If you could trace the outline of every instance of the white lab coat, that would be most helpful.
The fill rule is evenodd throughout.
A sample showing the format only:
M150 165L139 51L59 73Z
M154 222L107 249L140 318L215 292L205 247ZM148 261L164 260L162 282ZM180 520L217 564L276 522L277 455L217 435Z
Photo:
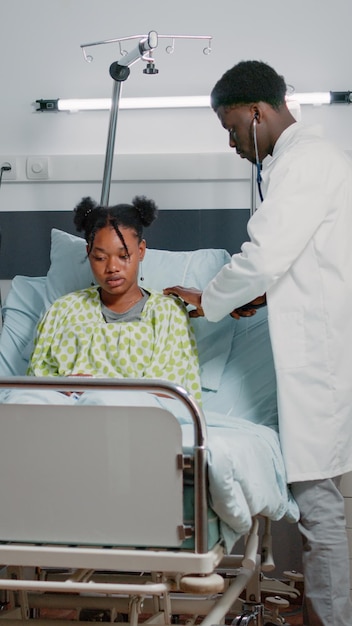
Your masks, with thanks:
M277 379L280 438L289 482L328 478L352 470L352 160L320 136L316 130L296 122L286 129L277 141L271 161L264 173L264 201L248 222L249 241L243 244L241 252L233 256L203 292L202 303L206 318L216 322L234 309L262 294L267 293L268 319Z

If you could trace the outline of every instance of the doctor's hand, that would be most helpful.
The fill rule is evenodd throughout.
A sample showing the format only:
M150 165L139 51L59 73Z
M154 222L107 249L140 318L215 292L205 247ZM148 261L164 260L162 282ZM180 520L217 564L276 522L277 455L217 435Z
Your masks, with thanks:
M201 306L201 301L202 291L195 288L188 288L180 286L175 286L173 287L165 288L163 291L164 295L175 295L183 300L187 304L194 306L195 308L189 311L189 317L193 318L200 317L204 317L204 312Z
M262 307L266 305L266 294L258 297L253 300L249 303L238 308L233 310L229 315L235 319L239 319L242 317L250 317L256 314L257 309Z

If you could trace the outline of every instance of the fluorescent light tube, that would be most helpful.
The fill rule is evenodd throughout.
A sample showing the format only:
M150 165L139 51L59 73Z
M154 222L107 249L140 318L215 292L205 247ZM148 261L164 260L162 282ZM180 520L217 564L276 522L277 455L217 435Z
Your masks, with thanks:
M178 108L206 108L210 107L210 96L176 96L172 97L154 97L122 98L119 102L119 109L155 109ZM38 105L37 111L69 111L74 112L86 110L110 110L111 106L111 98L87 98L85 99L61 99L35 100ZM287 102L297 102L302 105L316 105L342 103L348 104L352 102L352 92L348 91L338 92L331 91L327 92L314 92L292 93L287 96Z
M297 101L298 103L303 105L308 104L316 105L327 104L331 103L331 92L314 92L308 93L294 93L287 96L286 101Z
M210 107L210 96L178 96L174 97L122 98L119 102L119 109L136 109L195 108ZM37 111L67 111L74 112L86 110L109 110L111 107L111 98L89 98L85 99L61 99L35 100L38 105Z

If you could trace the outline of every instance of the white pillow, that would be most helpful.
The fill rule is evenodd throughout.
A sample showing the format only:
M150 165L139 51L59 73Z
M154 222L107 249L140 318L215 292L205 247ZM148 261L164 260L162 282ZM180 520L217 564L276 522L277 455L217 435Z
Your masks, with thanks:
M229 252L222 249L201 249L193 251L172 251L152 249L147 248L141 269L144 279L138 282L143 287L159 291L168 286L181 285L203 289L230 258ZM50 268L47 274L46 295L50 304L59 297L67 293L88 287L94 280L87 257L85 240L57 229L52 229L51 238ZM218 323L213 323L201 318L192 321L197 341L200 363L202 387L214 391L218 389L223 371L230 351L234 324L232 318L228 317Z

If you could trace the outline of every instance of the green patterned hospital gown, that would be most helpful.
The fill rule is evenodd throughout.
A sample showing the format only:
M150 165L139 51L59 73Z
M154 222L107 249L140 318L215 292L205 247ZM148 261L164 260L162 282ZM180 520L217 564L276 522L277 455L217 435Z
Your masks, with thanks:
M54 302L39 324L33 352L27 374L34 376L70 376L82 373L100 377L163 379L184 386L199 403L201 398L201 390L196 342L186 309L181 301L149 290L150 295L141 314L141 320L106 323L102 314L100 297L98 287L92 287L65 295Z

